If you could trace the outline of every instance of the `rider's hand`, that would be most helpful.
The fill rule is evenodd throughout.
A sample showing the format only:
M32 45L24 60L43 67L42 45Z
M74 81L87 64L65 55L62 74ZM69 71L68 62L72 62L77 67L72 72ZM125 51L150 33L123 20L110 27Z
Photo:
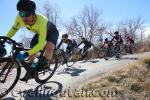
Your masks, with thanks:
M2 48L3 47L0 43L0 48Z
M2 41L0 41L0 46L1 48L4 44L4 42Z
M59 49L55 48L54 51L57 51Z
M24 61L29 55L27 52L23 54L19 53L17 56L17 59L20 61Z

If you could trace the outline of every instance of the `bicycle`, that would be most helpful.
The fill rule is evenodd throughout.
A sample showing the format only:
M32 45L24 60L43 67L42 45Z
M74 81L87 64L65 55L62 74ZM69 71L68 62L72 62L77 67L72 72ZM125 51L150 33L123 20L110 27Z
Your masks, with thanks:
M88 50L84 51L84 49L75 48L70 52L72 53L67 54L64 50L60 49L57 49L56 52L58 53L56 53L59 65L58 66L62 65L62 67L65 63L67 67L72 67L77 61L81 60L85 60L85 61L89 59L90 58L92 54L87 51Z
M133 54L136 50L135 49L134 44L127 44L124 46L125 52L125 53L129 54Z
M5 88L0 87L0 98L4 97L5 96L14 88L18 81L20 77L21 71L21 67L24 67L27 72L28 72L30 76L34 76L35 81L38 83L42 84L46 82L52 77L56 70L58 65L57 58L54 53L52 61L52 64L47 68L41 64L44 52L44 49L42 50L40 55L39 56L39 60L37 64L37 68L41 67L40 66L44 67L43 70L39 71L38 70L34 71L31 68L29 64L25 61L18 61L16 58L16 57L19 52L24 51L31 50L29 49L25 49L22 44L18 43L15 41L9 38L0 36L0 41L4 42L2 43L7 43L12 44L12 48L10 56L6 57L4 57L0 58L0 86L4 85ZM5 85L7 81L9 82L6 87L6 85ZM14 78L15 79L11 79L11 74L12 76L13 74L12 78ZM12 82L11 84L9 83Z
M122 58L121 57L121 52L118 46L113 46L109 47L107 46L105 47L104 58L105 60L109 60L108 59L113 57L114 56L118 59Z
M58 59L59 65L58 66L62 65L62 67L65 63L67 66L67 67L71 67L72 66L77 62L79 58L78 57L80 56L77 56L78 50L77 52L77 48L75 48L71 51L72 52L68 54L62 49L58 49L56 50L57 54L56 54Z
M81 48L79 53L80 55L79 60L82 60L87 61L92 58L92 54L93 56L92 51L89 50L91 49L86 49L82 48L82 50Z

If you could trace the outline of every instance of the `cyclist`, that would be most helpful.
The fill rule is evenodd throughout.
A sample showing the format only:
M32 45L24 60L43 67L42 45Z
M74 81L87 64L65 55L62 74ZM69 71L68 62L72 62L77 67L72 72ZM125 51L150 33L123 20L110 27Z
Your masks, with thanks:
M133 45L134 44L134 40L128 36L127 36L126 40L128 45Z
M53 54L53 51L57 42L57 41L59 34L59 33L56 27L52 22L48 21L48 19L42 15L35 12L36 10L36 5L34 1L30 0L19 0L17 4L17 9L19 12L19 14L17 16L14 24L10 30L7 35L7 37L12 38L20 27L22 26L35 33L35 35L32 40L31 43L31 47L32 49L22 54L20 52L17 56L17 59L20 61L22 61L26 59L28 57L32 62L34 58L36 54L36 53L43 49L45 46L45 51L44 62L45 62L49 63ZM30 77L27 72L24 77L20 80L25 81L27 81Z
M77 47L78 47L82 44L84 44L84 46L80 51L80 53L83 49L83 54L82 58L84 58L86 56L87 50L91 48L92 45L94 47L93 43L92 43L85 38L83 36L82 39L80 43L79 43Z
M110 48L114 45L113 44L112 42L107 39L109 38L105 38L105 41L102 47L105 47L105 45L109 46L107 47Z
M56 49L59 49L62 44L62 43L66 43L67 44L66 51L67 55L71 53L72 50L76 47L77 47L77 44L75 40L73 38L72 40L68 38L68 34L63 34L62 37L61 41L58 45ZM64 58L64 62L63 63L67 62L67 59Z
M133 47L134 43L134 40L128 36L126 38L126 48L128 51L128 52L132 54L134 52L132 52L134 45Z
M57 49L59 49L62 44L62 43L66 43L67 44L66 51L67 54L70 54L72 50L76 47L77 47L77 44L75 40L74 39L70 40L72 39L68 39L68 34L63 34L62 37L61 42L58 44Z
M112 38L111 42L115 40L116 41L115 46L116 49L117 47L120 51L120 45L123 44L123 40L121 36L117 30L114 34L113 39Z
M105 41L103 45L102 44L102 48L105 47L104 50L105 48L105 52L108 57L110 55L110 53L114 53L113 43L112 42L107 39L109 38L105 38Z

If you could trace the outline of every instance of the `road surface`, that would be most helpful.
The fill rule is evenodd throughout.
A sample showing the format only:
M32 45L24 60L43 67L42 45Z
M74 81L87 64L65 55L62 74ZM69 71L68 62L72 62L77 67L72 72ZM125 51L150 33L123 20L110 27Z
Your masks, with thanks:
M143 55L149 55L150 53L148 52L146 52L146 53L130 55L127 55L123 56L121 60L117 60L114 58L112 58L107 61L106 61L103 59L94 59L87 62L83 62L83 61L78 62L70 68L68 68L64 65L59 67L53 77L46 83L42 85L40 85L34 81L34 79L29 80L28 83L26 83L19 81L18 82L14 89L6 96L1 100L5 100L46 100L51 100L50 98L52 98L58 100L60 99L57 99L61 96L64 96L65 92L64 91L76 89L80 86L85 84L91 80L96 78L102 75L111 71L112 70L123 67L123 66L128 64L132 62L142 58ZM23 68L22 71L21 77L24 75L25 71ZM51 97L49 97L48 93L49 94L51 94Z

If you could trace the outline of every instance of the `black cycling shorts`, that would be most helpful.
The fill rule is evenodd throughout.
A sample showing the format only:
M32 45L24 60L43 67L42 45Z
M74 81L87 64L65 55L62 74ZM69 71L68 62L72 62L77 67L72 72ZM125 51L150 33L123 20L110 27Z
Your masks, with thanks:
M59 35L59 33L55 25L52 23L48 21L47 26L47 35L46 40L47 42L51 42L52 43L56 46ZM32 40L30 46L30 48L32 48L38 43L38 39L39 35L37 34L36 33Z

